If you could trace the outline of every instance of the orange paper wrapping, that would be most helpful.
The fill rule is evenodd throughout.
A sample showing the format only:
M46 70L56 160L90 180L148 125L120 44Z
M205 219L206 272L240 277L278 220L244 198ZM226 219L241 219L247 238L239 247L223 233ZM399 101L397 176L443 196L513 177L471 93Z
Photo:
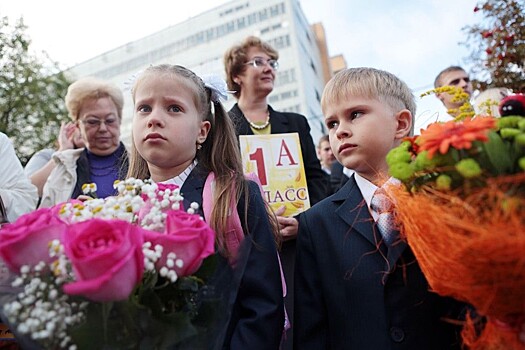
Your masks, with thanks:
M482 350L495 349L525 349L525 345L518 341L517 331L525 320L524 316L525 312L525 200L523 192L514 197L509 197L505 194L520 187L522 192L525 186L525 173L507 176L490 179L487 187L475 190L463 200L454 193L447 194L429 189L425 192L410 195L403 187L392 189L399 221L402 225L402 233L415 254L432 290L442 295L449 296L472 304L479 314L487 317L486 327L480 335L475 334L472 320L468 320L463 332L464 343L472 349Z

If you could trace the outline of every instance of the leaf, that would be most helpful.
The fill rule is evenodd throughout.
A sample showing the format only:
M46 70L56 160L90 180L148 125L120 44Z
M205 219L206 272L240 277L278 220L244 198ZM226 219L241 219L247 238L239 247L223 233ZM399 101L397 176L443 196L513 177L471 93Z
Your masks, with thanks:
M492 169L493 175L499 175L509 173L513 167L512 152L508 144L504 142L497 132L492 131L488 133L489 141L481 144L482 149L483 148L487 158L480 157L479 161L488 164L481 164L483 168Z
M201 266L197 272L193 275L205 281L209 280L214 273L215 273L217 266L218 257L217 254L213 254L204 259Z

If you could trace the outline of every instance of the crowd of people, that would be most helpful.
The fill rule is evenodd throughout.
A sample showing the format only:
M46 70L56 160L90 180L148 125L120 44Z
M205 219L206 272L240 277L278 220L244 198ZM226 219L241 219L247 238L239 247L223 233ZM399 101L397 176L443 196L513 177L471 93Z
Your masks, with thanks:
M413 134L416 103L411 89L394 74L372 68L348 68L336 74L325 87L321 102L327 133L314 144L307 119L301 114L277 111L268 104L268 95L273 91L279 59L278 51L257 37L250 36L226 51L224 61L227 85L238 102L227 113L222 106L217 88L187 68L165 64L150 66L135 79L131 92L133 101L132 142L128 150L120 139L124 98L119 88L106 81L89 77L79 79L70 85L64 101L72 121L62 124L55 148L37 152L23 169L7 136L0 133L1 176L0 201L4 222L14 221L21 215L40 207L48 207L71 199L90 200L82 191L82 184L95 183L99 199L114 195L113 181L132 177L179 185L186 205L194 201L202 207L204 182L211 171L215 176L215 202L209 223L218 236L217 252L222 281L212 281L226 304L209 347L220 349L458 349L462 348L459 325L471 307L464 303L437 295L430 289L407 242L391 243L390 237L375 224L379 214L373 203L376 191L391 180L384 177L388 172L385 156L406 137ZM311 208L293 217L283 216L284 208L273 210L262 196L256 184L244 178L239 140L240 135L267 135L298 133ZM221 244L225 229L221 214L232 210L238 211L245 235L240 259L234 267L228 262L229 248ZM435 86L457 86L470 96L473 88L468 75L461 67L452 66L437 74ZM450 111L460 106L444 91L436 95ZM287 293L283 289L279 260L282 264ZM285 327L285 320L291 322L291 328Z

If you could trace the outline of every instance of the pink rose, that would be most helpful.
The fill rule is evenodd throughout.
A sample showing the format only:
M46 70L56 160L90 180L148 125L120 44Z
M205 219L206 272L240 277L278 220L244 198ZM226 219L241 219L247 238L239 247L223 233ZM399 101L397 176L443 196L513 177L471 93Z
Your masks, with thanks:
M141 280L144 268L144 257L142 252L143 238L143 229L137 226L121 220L111 220L94 219L70 225L63 236L65 252L72 264L76 281L65 285L64 289L65 293L73 295L81 295L91 300L101 302L123 300L128 298L134 288Z
M24 265L34 266L41 261L48 263L52 259L49 254L49 243L55 239L59 239L62 234L66 229L66 225L58 216L55 209L51 208L43 208L24 215L19 218L16 222L5 225L0 230L0 256L11 270L16 273L20 273L20 267Z
M214 247L215 235L212 229L197 215L193 214L189 214L181 210L172 210L167 213L166 224L166 228L164 233L160 233L149 231L144 231L144 240L151 242L153 246L160 245L164 248L162 258L157 261L156 266L158 270L166 264L167 255L171 252L175 253L177 259L183 260L183 266L180 268L176 266L174 268L179 276L185 276L190 275L198 270L204 258L214 253Z

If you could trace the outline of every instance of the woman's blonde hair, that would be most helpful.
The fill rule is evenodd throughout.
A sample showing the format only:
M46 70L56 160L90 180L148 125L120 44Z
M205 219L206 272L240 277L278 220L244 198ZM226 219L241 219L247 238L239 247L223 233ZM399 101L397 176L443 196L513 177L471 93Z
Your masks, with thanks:
M119 120L122 120L122 113L124 102L122 91L115 85L99 78L91 77L86 77L78 80L71 84L68 88L65 100L66 107L70 116L73 121L78 121L80 110L86 101L95 100L108 97L113 101L117 109Z
M224 56L224 61L227 83L229 90L234 91L234 96L239 99L241 92L241 86L234 81L235 76L242 74L246 69L246 63L248 59L247 55L248 51L252 46L261 49L272 59L278 60L279 56L278 52L269 44L254 36L249 36L243 40L240 44L234 46L227 50Z
M210 101L211 90L206 88L201 78L190 70L181 66L164 64L150 67L141 74L135 83L132 90L133 101L135 98L135 90L145 76L153 74L168 74L182 82L186 88L193 90L194 102L198 112L203 120L211 122L210 130L206 139L201 148L196 155L200 167L207 172L213 171L215 175L214 202L211 218L207 221L217 234L217 242L220 250L229 254L224 243L224 235L228 228L227 221L230 211L233 195L234 203L238 203L240 196L244 193L245 203L245 218L247 218L248 201L249 197L248 186L243 174L241 159L237 138L233 124L221 103ZM150 177L148 166L146 161L138 152L134 144L132 142L130 157L130 164L127 177L145 179ZM275 232L276 221L270 215L270 221ZM212 103L214 108L214 114L211 108ZM248 227L246 220L244 227Z

